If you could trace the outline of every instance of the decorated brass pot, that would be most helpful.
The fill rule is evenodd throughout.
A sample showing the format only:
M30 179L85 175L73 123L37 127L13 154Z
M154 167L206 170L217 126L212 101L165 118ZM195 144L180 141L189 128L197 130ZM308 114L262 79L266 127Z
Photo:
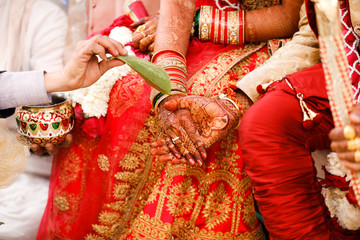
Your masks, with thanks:
M58 144L64 141L66 134L71 131L74 125L74 115L72 107L67 101L65 96L60 94L52 94L52 103L44 105L31 105L21 107L17 112L16 116L17 130L22 135L23 143L26 144L35 143L41 146L45 146L47 143Z

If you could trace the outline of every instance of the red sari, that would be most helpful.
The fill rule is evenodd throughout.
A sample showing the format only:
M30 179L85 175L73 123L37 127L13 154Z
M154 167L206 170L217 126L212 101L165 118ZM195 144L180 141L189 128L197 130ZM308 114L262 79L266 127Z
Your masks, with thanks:
M149 100L150 88L139 75L133 72L115 84L110 94L109 107L101 137L93 138L86 134L79 123L73 132L74 140L72 146L56 155L54 159L50 182L49 199L38 233L38 239L105 239L109 238L122 239L168 239L172 237L183 239L263 239L263 234L255 213L249 178L245 172L238 139L238 131L234 130L208 150L208 157L202 167L185 164L178 165L164 164L158 162L149 155L150 144L157 139L160 130ZM239 46L227 46L200 42L194 38L190 45L187 56L189 80L187 85L189 94L208 96L216 96L227 86L232 78L240 77L251 71L269 57L266 44L262 43ZM202 1L216 6L213 0Z

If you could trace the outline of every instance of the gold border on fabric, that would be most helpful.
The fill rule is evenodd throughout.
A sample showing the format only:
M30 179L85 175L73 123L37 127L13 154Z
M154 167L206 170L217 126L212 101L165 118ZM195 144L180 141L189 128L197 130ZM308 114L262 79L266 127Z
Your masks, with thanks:
M187 85L188 93L192 94L199 95L199 93L204 93L204 96L211 96L213 88L224 75L235 65L240 61L244 59L257 51L266 45L266 43L261 43L257 44L247 44L243 47L223 53L219 54L215 57L200 70L188 80ZM204 87L202 88L193 89L192 86L195 82L199 82L204 83Z

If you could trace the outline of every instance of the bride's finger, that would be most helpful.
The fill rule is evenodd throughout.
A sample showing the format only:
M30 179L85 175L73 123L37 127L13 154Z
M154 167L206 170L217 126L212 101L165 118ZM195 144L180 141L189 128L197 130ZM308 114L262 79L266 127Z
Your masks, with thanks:
M203 162L203 159L199 151L198 151L196 146L190 137L189 133L183 128L180 128L180 137L185 148L189 150L190 154L194 157L199 166L202 166ZM185 121L186 122L192 122L190 118L189 120ZM197 136L200 137L200 135ZM193 126L194 128L194 125Z
M172 153L173 153L176 158L181 158L181 153L174 144L171 138L167 136L166 139L166 140L168 147Z
M168 130L167 133L173 143L180 152L182 156L183 156L188 160L191 165L194 165L195 163L194 157L192 155L188 149L187 149L182 140L184 137L185 136L181 136L181 137L172 130Z
M184 121L184 129L189 137L194 146L197 150L198 153L200 154L202 159L201 160L205 159L207 156L205 145L200 134L195 125L194 122L190 121ZM185 142L185 144L193 155L196 151L192 152L187 144Z
M164 155L170 153L170 149L165 145L163 145L163 146L151 149L150 152L150 154L154 156L157 155Z
M172 162L175 157L176 156L172 155L172 153L167 153L169 154L161 155L158 157L158 161L162 163L165 162L171 161Z

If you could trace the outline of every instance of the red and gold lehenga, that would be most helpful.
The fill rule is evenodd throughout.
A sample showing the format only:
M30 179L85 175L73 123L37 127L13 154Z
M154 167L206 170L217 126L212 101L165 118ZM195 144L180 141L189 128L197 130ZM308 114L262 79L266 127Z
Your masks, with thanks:
M48 203L38 233L38 239L175 239L264 239L261 226L256 217L249 178L245 172L238 140L238 131L234 130L208 150L208 157L202 167L185 164L158 163L150 154L150 144L157 139L160 130L157 123L157 117L152 109L149 98L151 89L137 73L131 73L115 84L111 92L108 111L102 135L97 138L89 137L79 125L73 132L74 141L71 147L57 154L54 159L51 178ZM187 56L189 81L187 85L189 94L208 96L217 96L235 75L241 77L265 61L269 56L270 46L277 46L277 41L271 41L272 45L262 43L239 46L221 45L192 39ZM247 10L277 4L276 0L268 1L244 1L240 7ZM211 0L197 1L197 7L207 4L216 7L215 1Z

